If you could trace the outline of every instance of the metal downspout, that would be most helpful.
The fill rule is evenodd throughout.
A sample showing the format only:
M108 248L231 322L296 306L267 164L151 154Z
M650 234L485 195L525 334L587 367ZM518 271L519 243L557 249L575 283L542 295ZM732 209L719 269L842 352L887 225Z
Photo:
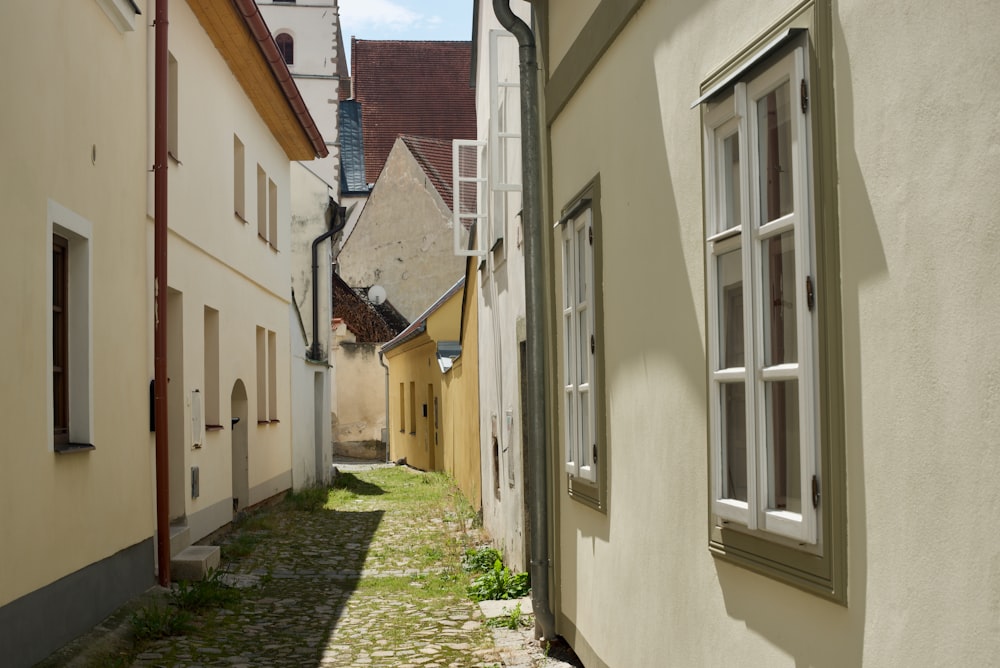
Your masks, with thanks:
M167 311L168 286L167 275L167 184L168 32L168 0L156 0L155 16L154 95L154 296L154 393L156 518L158 572L158 581L161 586L169 586L170 579L169 474L168 409L167 394Z
M312 362L322 361L322 352L319 345L319 327L318 323L319 313L318 268L318 246L344 228L346 223L345 209L331 198L330 202L333 211L332 218L333 225L329 230L323 233L313 240L311 248L312 270L312 341L308 357ZM331 289L331 309L333 302Z
M549 582L548 467L546 440L546 420L544 334L544 297L542 249L541 153L540 149L538 71L534 36L530 27L512 12L508 0L492 0L495 15L504 28L516 36L519 44L521 101L522 164L526 305L527 429L524 445L526 451L526 501L530 526L530 574L532 585L532 603L536 621L535 632L536 638L551 639L555 637L554 617L549 604Z

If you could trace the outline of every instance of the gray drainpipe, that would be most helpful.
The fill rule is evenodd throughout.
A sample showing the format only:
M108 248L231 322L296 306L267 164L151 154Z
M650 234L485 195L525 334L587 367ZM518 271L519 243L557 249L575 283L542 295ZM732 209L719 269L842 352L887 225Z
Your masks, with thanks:
M390 463L389 441L390 433L390 421L389 398L389 368L385 363L383 359L383 353L381 350L378 352L380 365L385 369L385 416L386 428L385 437L386 459L386 464Z
M329 204L332 211L332 228L317 237L312 243L311 250L312 256L312 342L307 358L314 362L323 360L319 344L319 325L318 321L319 313L318 264L318 246L344 228L346 224L345 208L340 206L332 197ZM331 308L332 306L332 292L331 294Z
M549 583L548 468L546 440L546 423L544 333L544 297L542 248L541 153L540 149L538 69L534 36L529 26L512 12L508 0L492 0L495 15L504 28L516 36L519 44L523 188L525 243L527 410L527 426L524 443L526 451L526 498L530 531L530 574L532 585L532 603L536 621L535 636L543 640L555 638L554 618L549 603Z

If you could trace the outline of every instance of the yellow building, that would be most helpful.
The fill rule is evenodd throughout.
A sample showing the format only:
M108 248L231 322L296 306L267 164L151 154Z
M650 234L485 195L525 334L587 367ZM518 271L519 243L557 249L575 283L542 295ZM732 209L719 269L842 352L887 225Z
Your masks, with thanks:
M389 439L390 459L405 459L408 465L422 470L450 472L477 510L481 504L478 437L478 351L476 327L475 282L471 284L472 290L464 290L468 285L464 276L398 336L383 346L382 351L389 368Z

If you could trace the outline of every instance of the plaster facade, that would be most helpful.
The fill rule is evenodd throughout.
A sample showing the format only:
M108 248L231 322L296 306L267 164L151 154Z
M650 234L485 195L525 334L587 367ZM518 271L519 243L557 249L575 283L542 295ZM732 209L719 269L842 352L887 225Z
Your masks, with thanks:
M805 2L770 0L740 4L645 0L602 42L591 19L614 4L553 0L540 4L547 91L542 117L551 153L547 167L548 221L556 221L585 185L600 177L602 230L594 237L603 302L600 410L606 415L606 508L601 511L570 497L563 465L558 380L549 387L555 578L552 594L557 626L587 666L693 665L842 666L993 664L1000 658L998 540L980 521L1000 506L992 448L1000 411L995 399L1000 371L990 338L1000 313L1000 298L990 286L1000 248L994 220L1000 197L993 185L1000 174L995 117L981 111L1000 107L996 45L1000 20L995 4L972 0L945 7L927 1L902 7L849 0ZM813 144L831 178L833 200L822 202L827 248L841 270L827 278L840 323L824 335L840 352L840 367L823 391L840 399L843 415L833 416L846 482L840 491L846 515L840 527L846 541L846 602L831 601L723 559L709 552L708 392L702 126L697 100L705 78L780 20L796 12L813 13L808 38L818 70L809 94L817 114ZM559 240L545 225L550 304L559 304ZM550 378L560 374L559 312L550 310ZM609 117L608 100L626 101Z
M339 385L332 420L334 451L339 455L384 460L386 456L386 370L380 362L378 343L357 342L355 337L341 320L336 325L334 331L334 364L337 370Z
M382 285L386 290L388 299L404 317L412 321L462 276L464 262L452 254L451 211L402 140L397 139L375 186L372 191L357 223L338 256L339 274L349 286Z
M170 307L168 369L171 379L168 399L183 410L171 410L171 521L189 526L193 542L231 520L232 513L290 488L291 437L289 292L290 252L289 220L290 161L186 4L179 4L171 15L171 53L177 64L177 144L170 168L169 301ZM245 219L233 214L234 136L243 144ZM217 359L207 352L206 308L217 313ZM196 390L202 397L205 433L191 427ZM232 420L240 402L238 384L246 389L247 412L234 427ZM230 175L230 187L218 187L218 174ZM219 382L212 388L209 378L217 361ZM193 467L198 468L199 489L192 489ZM246 433L245 452L235 441ZM214 416L208 408L211 403L218 406Z
M7 237L0 247L0 301L5 307L0 334L0 400L8 413L0 458L0 620L0 655L8 666L30 665L153 583L153 531L152 438L148 425L151 360L146 354L145 333L149 331L145 215L146 130L145 63L147 36L141 16L107 13L94 1L66 5L51 3L4 3L0 8L0 36L5 54L35 53L3 75L5 104L0 107L0 183ZM68 239L68 302L62 315L68 317L69 441L94 447L60 454L54 442L53 405L53 234Z
M329 149L328 156L307 162L293 162L291 168L291 283L293 298L291 318L292 354L292 478L296 490L328 480L332 456L330 427L332 368L330 332L331 306L330 271L336 238L322 242L317 248L317 268L314 281L311 244L338 222L334 207L340 203L339 184L338 100L341 76L346 77L346 62L339 22L339 10L336 2L276 3L268 0L257 3L275 39L289 50L291 58L286 64ZM316 313L312 308L316 296Z
M501 27L489 2L479 2L478 32L474 44L477 53L476 85L477 139L486 142L488 173L487 224L482 233L488 235L487 251L477 271L479 348L485 353L479 358L480 431L481 475L483 483L483 526L504 555L505 563L522 572L528 569L528 554L525 515L521 388L522 343L525 339L525 295L523 230L521 225L520 148L519 62L516 38ZM512 10L523 19L530 22L530 4L520 1L511 3ZM504 181L512 181L518 188L504 191ZM499 139L498 127L514 137Z

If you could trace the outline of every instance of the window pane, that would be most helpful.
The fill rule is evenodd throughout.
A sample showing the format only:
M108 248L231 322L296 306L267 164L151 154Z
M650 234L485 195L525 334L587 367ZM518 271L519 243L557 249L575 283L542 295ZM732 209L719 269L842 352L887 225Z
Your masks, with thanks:
M567 432L566 436L567 448L567 461L579 464L576 441L577 428L575 412L575 406L577 398L577 394L574 390L566 391L566 396Z
M577 282L578 290L576 304L587 302L587 280L586 261L587 235L588 230L586 226L581 226L576 232L576 246L577 270Z
M797 361L796 309L794 235L789 231L768 239L762 243L762 288L765 314L763 314L765 366Z
M590 441L589 418L589 392L583 391L576 396L579 398L578 415L577 450L578 463L582 466L589 466L592 462L588 454L590 450L588 446Z
M790 85L786 82L776 89L757 101L759 173L760 184L761 224L778 218L792 212L792 194L793 184L791 151Z
M563 304L564 308L569 308L572 303L572 290L571 279L574 260L572 252L572 241L569 237L564 237L563 244Z
M719 318L720 368L741 367L745 365L743 326L743 296L741 251L739 249L721 255L718 260L719 308Z
M799 415L798 406L798 381L765 382L767 435L768 443L768 508L802 513L801 492Z
M733 133L723 141L722 169L724 209L721 221L721 231L740 225L740 182L738 134Z
M747 466L746 443L745 388L744 383L730 383L721 385L722 397L722 431L723 445L722 449L723 485L723 498L747 501Z
M587 310L584 309L579 312L577 331L577 362L578 366L577 377L577 383L582 384L589 382L589 357L590 353Z

